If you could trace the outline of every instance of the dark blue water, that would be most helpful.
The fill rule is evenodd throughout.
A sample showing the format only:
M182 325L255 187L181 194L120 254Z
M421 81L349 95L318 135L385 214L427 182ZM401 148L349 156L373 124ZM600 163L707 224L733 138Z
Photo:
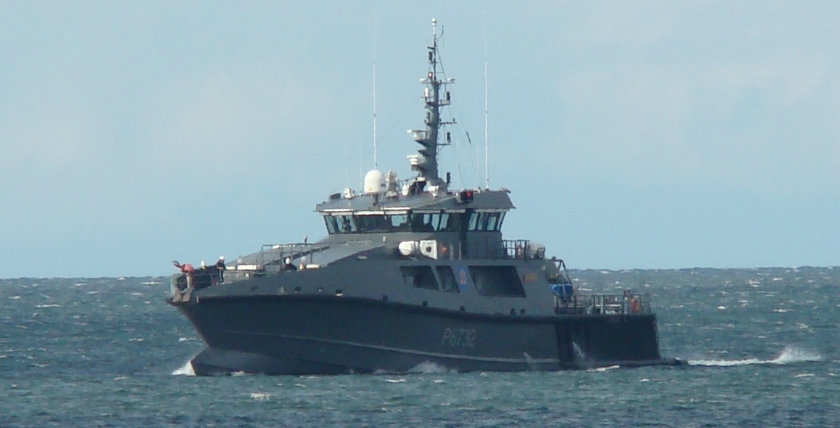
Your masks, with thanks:
M836 426L840 417L840 340L837 335L840 318L840 268L767 269L598 272L572 272L580 288L619 293L626 288L652 293L658 314L662 354L689 360L689 367L616 368L558 373L450 373L440 368L429 368L425 373L406 375L303 377L232 376L204 378L189 376L185 363L204 347L186 320L163 302L169 287L162 278L40 279L0 280L0 426L115 426L435 426L663 426L672 427L753 426Z

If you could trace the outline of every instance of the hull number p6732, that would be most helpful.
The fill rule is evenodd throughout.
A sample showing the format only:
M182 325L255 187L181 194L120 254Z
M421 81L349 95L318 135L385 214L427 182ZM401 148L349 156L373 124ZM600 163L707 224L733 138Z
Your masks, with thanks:
M441 344L450 346L451 347L475 347L475 340L477 333L476 329L448 328L444 328Z

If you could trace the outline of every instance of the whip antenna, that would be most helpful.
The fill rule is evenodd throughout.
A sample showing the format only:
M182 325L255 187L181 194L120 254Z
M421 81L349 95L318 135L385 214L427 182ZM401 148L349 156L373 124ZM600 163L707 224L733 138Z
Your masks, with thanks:
M377 161L377 140L376 136L377 126L376 103L376 30L374 27L374 31L373 68L373 74L372 78L373 82L373 143L374 169L376 169L378 164Z
M486 18L485 20L484 45L484 113L485 119L484 130L485 162L485 184L487 189L490 189L489 178L489 167L488 124L488 71L487 48Z

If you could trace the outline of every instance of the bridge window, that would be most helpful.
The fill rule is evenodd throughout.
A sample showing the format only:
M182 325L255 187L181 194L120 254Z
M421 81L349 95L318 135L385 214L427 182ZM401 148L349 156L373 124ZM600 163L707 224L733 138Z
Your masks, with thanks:
M411 221L412 231L417 232L442 231L448 231L453 232L458 230L459 222L458 216L443 212L439 212L437 213L413 213L411 216Z
M410 227L407 215L391 215L390 219L392 231L409 231Z
M498 220L496 223L496 231L500 231L502 226L502 224L506 215L506 212L499 212L498 215Z
M409 215L405 214L381 215L372 214L368 215L342 215L334 216L328 215L324 216L327 229L329 234L364 233L407 232L409 231L418 232L448 231L453 232L459 230L461 220L459 215L442 212L434 213L413 213Z
M402 266L400 268L404 281L408 286L433 290L437 290L440 289L430 266Z
M369 232L373 233L380 232L389 232L391 228L391 221L384 215L367 215L363 216L353 216L360 232Z
M358 227L352 215L346 215L336 216L326 215L324 217L326 226L329 234L353 233L358 231Z
M461 215L457 214L443 213L441 220L441 230L452 232L456 232L460 229L461 221Z
M411 221L412 231L417 232L427 232L434 231L437 229L433 223L433 214L425 213L414 213L410 216L412 217ZM439 222L439 215L437 219Z
M479 215L482 213L477 213L473 212L470 216L469 222L468 225L468 229L469 231L473 231L477 230L479 219Z
M468 227L468 231L497 231L501 230L501 225L505 215L505 212L473 212L470 216Z
M329 235L330 234L338 233L338 227L336 219L336 217L327 215L328 216L324 216L324 218Z
M440 220L438 230L448 230L448 226L450 214L445 212L440 214Z
M499 217L498 214L500 213L488 213L487 224L487 229L485 230L492 231L497 230L497 225Z
M337 216L336 218L338 229L338 233L352 233L358 231L357 226L354 221L353 216L349 215L345 215L343 216Z

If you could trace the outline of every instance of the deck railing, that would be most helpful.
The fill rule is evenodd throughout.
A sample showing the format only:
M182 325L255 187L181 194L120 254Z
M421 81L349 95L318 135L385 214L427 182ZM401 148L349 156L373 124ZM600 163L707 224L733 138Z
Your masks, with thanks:
M328 244L293 243L288 244L264 244L257 256L256 264L261 266L282 265L286 257L296 260L302 257L307 257L307 263L315 263L314 254L328 248Z
M630 315L647 314L652 313L650 294L639 294L625 293L621 295L595 294L576 294L569 296L555 296L555 314L625 314Z
M317 243L294 243L290 244L265 244L256 255L245 260L241 259L227 265L225 270L220 270L214 265L187 272L172 275L171 280L172 296L185 293L191 289L200 289L220 284L235 282L282 272L287 257L293 260L296 265L303 264L305 268L321 267L316 254L328 248L329 244Z
M504 257L510 259L516 258L520 259L524 259L526 254L526 250L529 244L529 240L502 240L502 244L504 249Z

